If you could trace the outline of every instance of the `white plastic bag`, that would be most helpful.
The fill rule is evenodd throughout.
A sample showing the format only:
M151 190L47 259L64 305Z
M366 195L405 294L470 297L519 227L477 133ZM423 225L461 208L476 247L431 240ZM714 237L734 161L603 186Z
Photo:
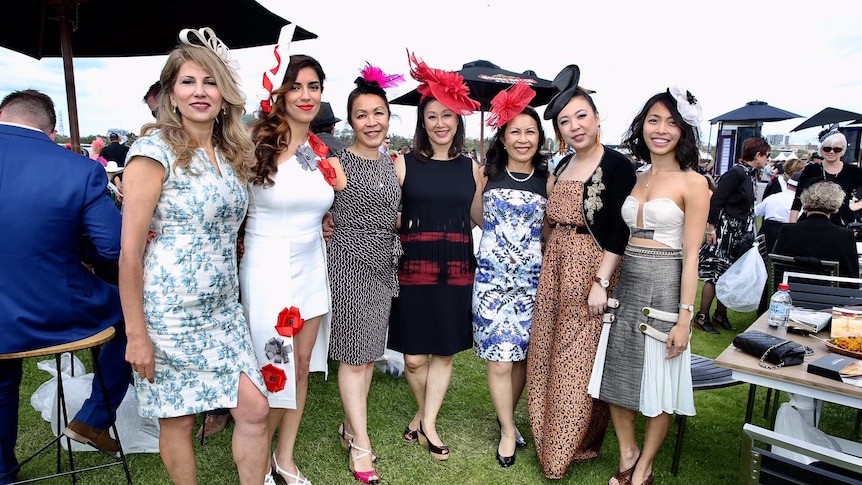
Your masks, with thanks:
M116 422L124 453L158 453L159 424L157 420L142 418L138 413L138 405L135 389L130 385L122 402L117 411ZM61 361L61 368L66 406L70 421L75 416L91 393L94 373L85 374L84 365L75 357L68 359L65 353ZM50 422L52 432L56 434L58 421L62 418L57 407L56 398L56 377L41 385L31 397L31 405L45 420ZM56 376L56 363L51 359L37 363L38 368ZM98 451L94 448L72 440L73 451ZM76 376L72 377L70 368L74 367ZM66 448L66 440L61 440L61 444Z
M826 448L841 452L841 445L831 436L818 429L814 425L814 408L810 400L800 399L792 395L790 401L782 404L777 412L774 431L778 433ZM804 464L810 464L816 459L774 446L772 452Z
M725 306L739 312L749 312L757 310L767 279L767 272L765 264L758 250L758 244L756 243L747 251L722 274L718 279L715 286L716 296Z
M404 373L404 358L402 353L386 348L383 355L375 361L375 367L379 370L394 377L401 377Z

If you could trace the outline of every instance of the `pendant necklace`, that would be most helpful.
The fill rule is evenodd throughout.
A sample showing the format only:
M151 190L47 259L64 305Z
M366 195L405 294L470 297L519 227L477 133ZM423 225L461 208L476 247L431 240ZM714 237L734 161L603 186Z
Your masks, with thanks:
M522 183L528 181L533 175L535 170L534 166L533 168L529 174L525 178L521 179L518 178L513 175L509 169L507 165L505 169L509 177L513 180L517 182Z

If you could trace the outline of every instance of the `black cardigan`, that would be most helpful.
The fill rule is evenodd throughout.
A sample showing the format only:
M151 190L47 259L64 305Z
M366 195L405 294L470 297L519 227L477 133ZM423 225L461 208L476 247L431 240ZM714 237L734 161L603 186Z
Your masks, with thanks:
M619 255L623 254L629 238L629 229L621 216L621 208L626 198L631 192L636 182L636 175L633 165L629 159L617 151L604 146L604 153L596 170L584 184L582 207L587 225L596 243L603 249ZM591 218L587 209L589 189L599 183L605 186L597 194L601 207L594 211ZM569 155L561 160L554 174L559 175L574 155ZM601 176L599 181L594 179L599 171Z
M753 181L749 171L740 164L733 167L721 176L710 201L710 207L707 222L714 225L719 225L719 217L722 211L729 216L742 221L747 221L755 200Z

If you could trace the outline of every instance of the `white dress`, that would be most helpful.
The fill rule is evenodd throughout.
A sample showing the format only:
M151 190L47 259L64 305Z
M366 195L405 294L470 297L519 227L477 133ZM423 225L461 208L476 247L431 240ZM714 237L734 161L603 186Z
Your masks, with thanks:
M331 296L327 274L325 244L322 235L322 217L330 208L334 199L334 191L319 170L305 170L294 156L280 164L272 177L276 183L266 188L260 185L249 185L249 206L244 239L244 251L239 270L241 298L250 329L255 353L268 386L270 407L296 409L295 376L293 338L277 333L276 328L280 312L295 306L304 320L323 315L311 359L310 371L328 373L327 361L330 324Z

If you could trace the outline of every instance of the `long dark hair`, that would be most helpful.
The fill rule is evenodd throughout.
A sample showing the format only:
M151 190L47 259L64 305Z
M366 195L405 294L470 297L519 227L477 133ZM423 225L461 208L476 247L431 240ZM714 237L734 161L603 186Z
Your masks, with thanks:
M257 185L270 186L275 183L271 175L277 171L276 157L278 153L286 148L289 143L291 135L289 123L286 114L286 94L293 86L297 78L299 71L305 68L311 68L317 73L322 93L324 85L325 74L319 62L310 56L302 55L292 55L290 60L281 85L271 93L276 98L269 112L259 111L259 117L252 125L253 138L256 144L255 153L257 160L253 170L252 184Z
M646 103L641 111L636 115L624 137L622 145L631 151L632 156L651 164L651 154L644 138L643 131L646 117L653 105L660 102L667 108L681 132L680 139L676 147L676 158L681 169L693 169L697 167L699 160L699 135L697 130L683 119L677 108L674 98L667 92L661 92L651 97Z
M485 160L484 173L488 178L492 178L503 171L507 165L508 161L508 155L504 147L504 138L509 122L498 128L491 140L491 144L485 155ZM537 176L541 176L546 177L548 173L548 167L545 159L540 152L545 142L545 133L539 116L534 108L527 106L519 113L528 115L535 120L539 131L539 139L536 152L533 157L531 162Z
M424 113L428 104L436 99L429 97L425 97L420 102L417 112L417 122L414 137L414 153L417 159L421 161L427 161L434 155L433 148L425 127ZM465 144L465 129L463 117L456 114L458 121L456 132L448 152L449 159L454 158L460 154L464 148Z

